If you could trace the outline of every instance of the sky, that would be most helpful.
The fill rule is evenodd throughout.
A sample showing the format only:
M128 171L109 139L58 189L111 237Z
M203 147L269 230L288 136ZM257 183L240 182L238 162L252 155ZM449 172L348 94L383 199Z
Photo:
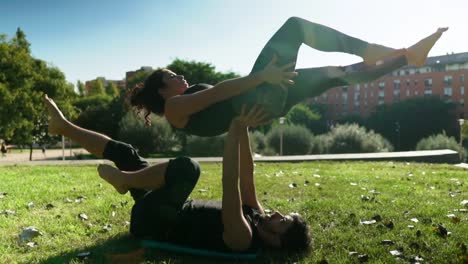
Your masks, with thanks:
M169 0L0 0L0 33L12 38L18 27L24 31L31 46L32 55L60 69L68 81L74 84L79 80L86 81L102 76L109 80L123 80L126 72L138 69L142 66L164 67L177 58L210 63L220 72L232 71L242 75L248 74L257 56L267 41L289 17L296 16L334 28L349 35L371 42L397 48L408 47L435 31L439 27L450 27L430 52L430 57L455 52L468 52L468 40L466 14L468 10L468 0L351 0ZM297 64L297 68L333 65L344 65L361 61L359 57L350 54L320 52L303 45L300 50Z

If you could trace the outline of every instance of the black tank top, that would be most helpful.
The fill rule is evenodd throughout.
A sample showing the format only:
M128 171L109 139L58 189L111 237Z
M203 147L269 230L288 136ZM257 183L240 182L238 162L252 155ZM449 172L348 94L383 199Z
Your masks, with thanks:
M176 224L171 228L172 230L168 232L167 241L173 243L194 248L210 250L221 252L232 252L225 244L222 236L224 230L222 220L222 212L221 201L210 201L192 200L185 203L180 213ZM260 214L258 210L252 208L244 205L243 210L244 216L251 227L253 233L252 242L250 248L244 252L257 252L261 244L254 222Z
M232 98L229 99L216 103L198 112L191 115L186 125L182 130L189 134L198 136L207 137L216 136L224 133L228 131L231 121L237 115L233 109ZM188 88L183 94L192 94L212 87L211 85L205 84L197 84Z

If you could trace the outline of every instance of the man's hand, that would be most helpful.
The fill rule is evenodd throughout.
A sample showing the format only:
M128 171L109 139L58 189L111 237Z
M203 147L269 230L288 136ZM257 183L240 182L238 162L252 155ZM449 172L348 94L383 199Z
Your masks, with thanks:
M293 85L295 81L290 80L298 75L298 73L294 71L289 71L289 69L294 67L295 63L294 62L286 64L282 66L276 66L277 56L278 55L274 54L272 59L266 67L260 72L262 80L271 84L278 85L282 87L283 89L287 89L287 85Z
M244 127L255 127L267 124L267 123L271 122L271 118L269 118L269 114L261 107L257 105L254 105L251 109L247 111L247 109L246 105L243 105L241 110L241 114L235 118L234 118L233 122L237 124L236 125Z

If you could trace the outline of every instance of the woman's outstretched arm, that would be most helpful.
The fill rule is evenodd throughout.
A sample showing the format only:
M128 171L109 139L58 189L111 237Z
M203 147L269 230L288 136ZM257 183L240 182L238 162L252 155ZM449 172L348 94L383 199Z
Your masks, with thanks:
M213 87L190 95L185 95L175 96L167 100L166 104L165 115L171 122L175 126L180 128L184 127L189 116L202 110L213 104L241 94L256 87L265 82L276 85L279 85L285 89L289 85L294 84L292 78L296 77L297 73L289 70L294 66L294 63L289 63L280 67L275 65L277 59L275 55L268 65L261 71L251 74L247 76L223 81L217 84Z

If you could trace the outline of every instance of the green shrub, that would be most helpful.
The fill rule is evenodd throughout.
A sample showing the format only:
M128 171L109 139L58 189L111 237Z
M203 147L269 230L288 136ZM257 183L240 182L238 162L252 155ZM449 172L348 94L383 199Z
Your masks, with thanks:
M430 136L422 139L418 142L416 146L416 150L431 150L446 149L450 149L458 152L461 153L462 160L464 160L466 156L466 152L464 148L459 145L454 137L449 137L444 133L439 134Z
M259 131L253 131L255 132L250 132L250 137L249 135L252 152L257 153L261 153L265 150L267 146L266 139L265 135Z
M187 137L187 155L194 157L219 157L223 155L223 151L226 134L214 137L205 137L191 136Z
M281 131L283 134L283 155L304 155L309 153L311 147L311 143L313 136L311 132L306 128L302 126L294 125L288 126L278 126L274 127L270 130L266 136L267 148L273 149L276 153L280 153L280 143Z
M312 149L318 153L360 153L383 152L393 151L393 146L386 139L372 131L373 130L368 131L363 127L361 127L356 124L344 124L342 125L337 125L332 128L330 132L322 136L318 137L314 140L314 146Z
M318 135L313 137L310 152L312 154L323 154L328 153L328 149L330 144L329 140L329 136L326 134L321 134L323 135Z
M152 153L162 153L171 151L176 147L178 143L174 134L168 122L164 119L159 117L153 116L151 121L152 125L149 127L145 125L141 118L136 117L134 113L130 111L121 119L119 126L119 138L123 141L132 145L139 150L140 155L146 155Z

